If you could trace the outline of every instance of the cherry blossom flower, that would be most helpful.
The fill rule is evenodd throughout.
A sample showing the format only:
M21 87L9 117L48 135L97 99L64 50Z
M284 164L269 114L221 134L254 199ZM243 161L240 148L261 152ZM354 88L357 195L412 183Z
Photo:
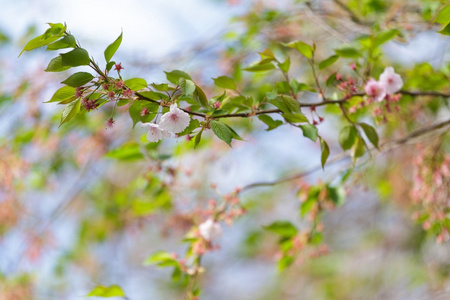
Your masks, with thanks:
M147 140L150 142L156 142L164 138L170 137L171 136L169 132L164 129L160 127L160 125L152 123L143 123L142 125L145 127L149 127L149 130L147 134Z
M200 234L205 240L210 241L214 240L222 235L222 229L220 224L212 219L209 219L199 225L199 228Z
M176 103L170 106L170 111L166 113L161 117L160 126L162 128L168 131L173 133L177 133L181 132L188 126L190 122L190 118L188 114L177 107Z
M374 80L375 79L371 79L366 83L365 87L365 91L367 95L371 97L375 100L379 102L380 102L385 98L386 94L386 90L384 85L379 82Z
M399 74L395 73L394 68L392 67L386 67L384 71L380 76L379 78L379 82L384 86L387 94L391 95L397 92L402 88L403 84L402 78L401 78Z

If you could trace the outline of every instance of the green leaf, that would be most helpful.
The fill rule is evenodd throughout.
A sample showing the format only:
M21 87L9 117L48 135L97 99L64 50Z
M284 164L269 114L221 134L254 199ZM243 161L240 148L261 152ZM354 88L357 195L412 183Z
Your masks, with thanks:
M118 38L105 49L104 54L105 59L107 63L110 62L111 59L118 49L122 41L122 37L123 33L122 31Z
M356 160L356 159L364 155L365 151L365 143L363 139L357 135L356 142L352 148L352 152L351 154L353 162L354 164Z
M168 95L163 93L151 91L142 91L138 93L146 98L157 101L158 100L162 100L160 99L166 100L169 98ZM137 87L142 86L142 84L138 86L134 86Z
M71 102L65 106L65 107L62 113L61 120L59 127L65 123L69 121L78 113L80 109L81 102L80 100L76 100L78 101Z
M276 221L268 225L263 227L264 229L275 233L283 237L289 238L292 237L296 235L298 231L297 229L291 222L287 221Z
M448 25L450 22L450 5L447 5L442 8L437 16L434 21L436 23L438 23L444 25Z
M327 143L324 139L320 138L321 154L321 163L323 170L330 153L330 151L329 147Z
M62 59L61 55L59 55L51 60L45 70L47 72L59 72L64 71L72 67L68 66L63 66L62 63Z
M83 85L91 81L94 77L92 74L85 72L79 72L75 73L62 82L61 83L65 84L72 87L78 87Z
M195 99L197 99L200 105L205 108L208 108L208 100L205 94L202 89L198 86L196 86L196 91L195 89L194 95Z
M439 31L437 32L443 35L450 35L450 23L448 24L443 28Z
M336 62L339 58L339 56L337 55L333 55L319 63L319 69L321 70L326 68L330 66Z
M327 193L330 199L334 204L338 206L342 205L345 201L346 195L344 187L340 186L336 187L331 186L327 186Z
M165 83L161 84L152 83L151 85L157 90L160 91L167 91L168 89L168 84Z
M75 99L75 95L76 89L72 87L68 86L64 86L56 91L50 100L44 103L57 102L58 102L70 99L71 98Z
M400 31L395 29L390 29L392 30L389 30L382 32L375 37L374 42L374 47L377 47L387 42L395 37L401 33Z
M295 49L300 53L309 59L311 59L313 55L314 51L313 47L301 41L295 41L284 45L286 46Z
M294 259L292 256L286 255L279 260L278 265L278 271L281 272L293 264L295 260Z
M216 78L213 78L214 82L215 85L222 88L227 89L234 90L236 89L236 85L235 80L227 76L220 76Z
M61 39L47 46L47 51L57 50L61 49L70 48L74 48L77 46L75 38L71 35L66 35L68 36L65 36Z
M160 106L156 103L150 103L147 101L139 100L135 100L130 106L128 111L133 123L133 129L137 123L141 121L141 122L145 123L146 121L150 121L154 118L159 107ZM149 110L149 114L146 116L141 116L142 109L143 109L146 108Z
M108 287L102 286L98 286L93 289L87 296L89 297L93 296L100 297L125 297L125 295L123 291L120 286L116 285L112 285Z
M176 85L179 83L180 78L182 78L192 80L192 78L186 73L182 71L178 70L174 70L170 72L164 72L166 73L166 77L168 81Z
M191 119L191 120L187 128L186 128L181 132L177 134L178 137L183 136L184 136L191 133L194 130L199 127L200 127L200 122L196 119Z
M259 55L260 53L261 59L277 60L276 59L273 53L270 49L266 48L263 52L258 52Z
M266 130L267 131L273 130L281 125L283 125L283 121L279 120L273 120L270 116L266 115L262 115L258 116L258 119L265 123L265 124L269 126Z
M34 38L28 42L20 53L19 56L19 58L24 51L28 51L47 45L59 39L62 35L53 36L47 37L45 39L44 35L40 35L40 36Z
M275 67L271 62L261 63L260 62L247 66L249 67L242 69L249 72L262 72L271 70L275 69Z
M62 66L68 66L73 67L85 65L89 65L90 61L89 55L87 51L85 49L81 48L76 48L71 51L70 52L61 54L62 60Z
M179 81L179 85L182 91L183 91L183 95L188 96L192 96L195 90L196 90L196 86L193 81L184 78L180 78Z
M318 196L322 188L318 186L315 186L309 189L307 199L303 202L301 203L300 210L300 215L303 217L308 213L317 202L318 200Z
M345 46L337 49L335 49L335 53L341 57L346 58L354 58L352 59L358 58L362 55L361 54L359 50L353 47L349 46Z
M232 133L233 140L234 139L239 140L243 141L243 140L235 130L227 124L224 123Z
M115 61L111 61L107 63L106 66L107 71L109 72L115 64Z
M158 251L156 252L155 252L146 259L143 264L146 265L156 264L169 260L173 260L173 259L172 255L164 251Z
M278 67L281 68L279 69L286 73L289 71L290 65L290 59L288 58L282 63L278 63Z
M357 136L357 132L356 128L352 125L350 125L345 127L340 131L339 138L339 142L343 150L347 150L351 148L355 142Z
M231 147L231 142L233 137L233 133L227 125L223 123L218 121L212 120L210 123L211 128L215 135L220 139L224 141Z
M197 147L201 140L201 138L204 128L202 127L198 134L195 136L194 143L194 150Z
M291 113L300 113L301 111L300 103L297 100L290 96L284 95L282 95L281 98L286 107L288 108Z
M140 78L133 78L124 81L125 86L134 91L138 91L142 89L147 87L147 83L144 79Z
M303 133L303 137L304 136L310 139L314 142L317 140L318 136L318 131L317 127L311 124L307 124L303 125L299 125Z
M127 143L118 148L112 150L107 153L106 153L105 157L124 161L128 161L139 160L144 158L143 154L141 152L139 145L136 143Z
M334 73L330 75L326 81L326 85L327 87L334 83L334 82L336 79L337 73Z
M290 123L302 123L309 122L308 120L303 114L299 113L283 113L282 115L284 119Z
M375 128L368 124L364 123L359 123L365 133L365 134L371 143L378 149L378 144L379 140L378 135L375 129Z

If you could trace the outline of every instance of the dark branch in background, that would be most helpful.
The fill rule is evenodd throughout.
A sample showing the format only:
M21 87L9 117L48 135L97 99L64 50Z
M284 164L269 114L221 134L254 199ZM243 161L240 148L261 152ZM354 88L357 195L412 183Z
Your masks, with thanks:
M450 119L431 126L420 129L413 132L401 138L388 141L385 142L380 145L379 150L389 151L393 149L392 146L400 146L404 145L409 141L413 139L424 135L428 133L433 132L446 127L450 125ZM259 187L268 186L272 186L280 184L305 177L318 171L322 169L322 165L318 165L306 171L297 174L282 178L278 180L265 182L259 182L247 185L241 188L241 193L248 190ZM327 166L331 165L336 163L350 158L351 156L345 153L340 154L335 156L328 160ZM370 150L375 150L375 148L371 148Z

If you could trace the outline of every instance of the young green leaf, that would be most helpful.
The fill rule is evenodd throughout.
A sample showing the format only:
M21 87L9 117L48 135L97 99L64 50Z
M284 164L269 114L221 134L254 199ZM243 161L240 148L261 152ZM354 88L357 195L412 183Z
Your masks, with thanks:
M50 100L44 103L58 102L70 99L71 98L75 99L75 93L76 89L72 87L68 86L64 86L56 91Z
M97 297L125 297L125 294L119 285L112 285L108 287L102 286L98 286L93 289L87 296L88 297L96 296Z
M208 100L205 94L202 89L198 86L197 85L194 93L194 97L202 107L207 108L208 108Z
M48 45L47 47L47 51L57 50L61 49L70 48L74 48L77 46L76 41L73 35L69 35L65 36L61 39L55 42Z
M320 138L321 154L321 163L323 170L330 153L330 151L329 147L327 143L324 139Z
M85 49L81 48L76 48L71 51L66 53L61 54L62 60L62 66L68 66L73 67L85 65L89 65L90 61L89 55L87 51Z
M234 90L236 89L236 85L235 80L227 76L220 76L216 78L213 78L214 82L215 85L222 88L227 89Z
M85 72L79 72L75 73L62 82L61 83L65 84L72 87L78 87L83 85L91 81L94 77L92 74Z
M436 17L434 21L435 23L439 23L440 24L445 25L450 23L450 4L445 6L444 6Z
M339 56L337 55L333 55L319 63L319 69L321 70L326 68L330 66L336 62L339 58Z
M266 63L268 62L262 63L258 62L258 63L253 64L243 69L244 70L250 72L260 72L269 71L275 69L275 66L270 62Z
M309 59L311 59L313 55L314 51L313 47L301 41L295 41L284 45L286 46L295 49L300 53Z
M375 37L374 42L374 46L377 47L387 42L395 37L401 33L400 31L395 29L391 29L391 30L384 31L380 33Z
M368 124L364 123L359 123L365 133L365 134L371 143L378 149L378 142L379 140L378 135L375 129L375 128Z
M339 142L343 150L347 150L351 148L355 142L357 136L357 132L356 128L352 125L348 125L342 129L339 135Z
M108 64L115 53L118 49L122 41L122 37L123 33L122 31L118 38L105 49L104 54L105 59Z
M144 79L140 78L130 78L132 79L125 80L124 83L128 88L134 91L138 91L142 89L147 87L147 83Z
M280 96L280 97L285 105L289 110L292 113L300 113L301 111L300 103L297 100L290 96L284 95Z
M309 122L307 118L303 114L299 113L283 113L282 115L284 119L290 123L305 123Z
M61 55L59 55L51 60L45 70L47 72L59 72L64 71L72 67L68 66L63 66L62 63L62 59Z
M318 131L317 127L311 124L307 124L303 125L299 125L303 133L303 137L304 136L310 139L314 142L317 140L318 136Z
M80 108L81 101L80 100L76 100L78 101L71 102L65 106L65 107L62 113L61 120L59 127L65 123L69 121L79 112Z
M194 142L194 150L197 147L201 140L201 138L204 128L202 127L201 129L195 137Z
M218 121L212 120L210 123L211 128L215 135L220 139L224 141L231 147L231 142L233 138L233 133L226 124L223 123Z
M335 53L339 56L345 58L354 58L352 59L358 58L361 56L361 52L357 49L353 47L349 46L345 46L337 49L335 49Z
M265 123L265 124L269 126L266 130L267 131L273 130L281 125L283 125L283 121L279 120L273 120L270 116L266 115L262 115L258 116L258 119Z
M278 67L281 68L279 69L286 73L289 71L290 65L290 58L287 58L284 62L280 63L278 63Z
M276 221L267 226L264 226L264 229L275 233L281 236L286 238L290 238L297 234L298 230L291 222L287 221Z
M195 90L196 90L196 86L193 81L184 78L180 78L179 80L179 84L180 88L183 92L183 95L188 96L192 96Z
M20 53L19 56L20 57L24 51L28 51L47 45L59 39L62 35L55 36L51 36L46 38L42 35L41 35L37 37L36 37L28 42Z
M182 78L192 80L192 78L186 73L182 71L178 70L174 70L170 72L163 72L166 73L166 77L168 81L176 85L178 85L180 78Z

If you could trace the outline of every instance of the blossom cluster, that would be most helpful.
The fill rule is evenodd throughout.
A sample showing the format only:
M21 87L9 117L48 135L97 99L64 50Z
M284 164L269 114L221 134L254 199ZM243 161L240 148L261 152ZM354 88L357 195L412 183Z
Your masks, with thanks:
M170 106L170 111L164 114L161 118L159 124L153 123L143 123L143 126L148 127L147 140L151 142L156 142L164 138L170 137L172 133L176 134L181 132L189 125L190 121L190 116L185 112L179 108L176 103Z
M378 81L372 78L365 84L365 90L366 94L376 101L380 102L384 100L388 96L392 96L402 88L403 82L401 76L395 72L393 67L386 67L382 74L380 76Z

